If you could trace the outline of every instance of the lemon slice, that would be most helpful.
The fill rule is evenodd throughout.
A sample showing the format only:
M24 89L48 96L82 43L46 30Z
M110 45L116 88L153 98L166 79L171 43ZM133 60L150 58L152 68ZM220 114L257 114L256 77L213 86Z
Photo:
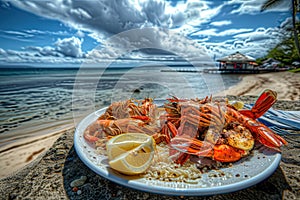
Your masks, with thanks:
M229 103L231 104L229 105L231 105L238 110L242 109L244 107L244 103L241 101L233 101Z
M124 174L131 175L142 173L147 170L147 169L151 164L155 151L155 142L152 137L146 134L140 133L125 133L114 137L109 140L106 145L109 162L110 167Z

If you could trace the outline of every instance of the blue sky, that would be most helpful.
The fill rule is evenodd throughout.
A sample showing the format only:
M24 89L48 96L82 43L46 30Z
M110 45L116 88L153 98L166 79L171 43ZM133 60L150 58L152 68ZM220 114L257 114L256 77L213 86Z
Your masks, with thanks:
M79 64L85 62L96 62L103 60L115 59L117 50L113 50L104 45L108 38L125 31L149 27L163 28L164 33L170 30L189 40L189 44L176 37L172 39L172 45L163 38L161 33L154 32L148 42L154 43L160 49L165 50L172 49L172 52L183 51L186 57L197 59L193 46L201 46L210 57L218 58L238 51L256 58L264 56L268 50L278 43L283 36L280 27L286 26L291 19L288 2L266 12L260 12L260 7L264 0L234 0L222 1L218 0L204 1L187 0L183 1L133 0L109 0L103 1L89 0L85 1L79 0L68 0L62 1L56 0L48 1L28 0L24 1L14 0L7 1L0 1L0 64L27 64L31 65L54 64ZM129 53L124 58L132 60L180 60L174 56L161 51L142 50ZM96 53L95 48L102 51Z

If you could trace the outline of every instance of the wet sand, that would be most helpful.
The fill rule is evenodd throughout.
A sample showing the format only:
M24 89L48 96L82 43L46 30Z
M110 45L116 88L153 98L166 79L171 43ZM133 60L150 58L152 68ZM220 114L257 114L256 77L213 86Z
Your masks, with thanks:
M277 91L279 100L290 100L294 101L300 99L300 73L280 72L276 73L272 73L252 75L243 75L242 81L237 85L230 88L222 93L222 95L244 96L251 95L255 96L259 95L262 90L266 88L269 88ZM4 177L9 175L28 164L35 158L40 154L44 153L51 147L54 142L59 136L64 131L68 128L73 128L71 122L62 129L58 130L57 127L52 127L51 130L46 130L50 133L45 136L45 134L40 134L41 136L37 137L33 137L23 140L19 141L18 144L11 144L3 149L0 148L0 178Z
M0 148L0 178L8 176L16 172L24 167L35 159L41 154L45 153L61 135L61 133L74 127L69 125L64 128L59 129L61 130L52 130L52 132L47 134L41 134L40 136L32 137L15 142L8 145L3 148Z

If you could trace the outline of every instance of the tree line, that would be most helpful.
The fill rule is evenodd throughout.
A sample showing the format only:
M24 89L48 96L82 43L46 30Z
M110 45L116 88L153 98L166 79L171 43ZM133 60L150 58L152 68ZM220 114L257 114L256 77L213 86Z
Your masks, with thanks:
M283 63L284 64L289 65L293 62L296 61L300 61L300 46L299 42L300 38L300 22L296 21L300 8L299 0L291 0L290 5L291 3L290 9L292 17L291 24L293 25L289 26L283 27L283 33L282 39L279 44L276 45L273 49L269 50L268 54L265 57L257 59L258 64L261 64L262 61L268 58L273 58ZM287 0L266 0L261 7L261 12L271 9L277 6L287 2Z

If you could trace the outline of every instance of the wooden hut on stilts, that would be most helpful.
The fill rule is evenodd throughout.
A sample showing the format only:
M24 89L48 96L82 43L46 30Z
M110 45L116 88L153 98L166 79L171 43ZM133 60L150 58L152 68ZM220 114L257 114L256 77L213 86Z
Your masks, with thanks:
M245 55L240 53L241 52L237 52L235 53L216 60L219 62L219 71L224 71L237 72L243 72L247 71L248 72L253 71L257 71L257 63L256 63L254 58Z

